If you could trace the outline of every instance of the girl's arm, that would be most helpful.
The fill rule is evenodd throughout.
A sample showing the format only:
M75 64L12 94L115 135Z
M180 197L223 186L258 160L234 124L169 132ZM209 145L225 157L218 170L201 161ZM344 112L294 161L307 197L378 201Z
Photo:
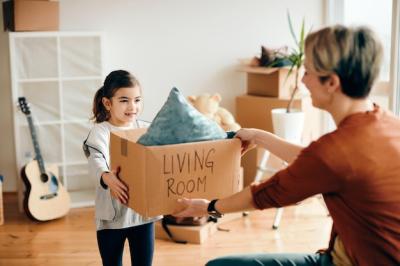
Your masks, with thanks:
M118 178L118 176L119 168L118 170L110 172L104 172L101 177L104 183L107 185L111 192L111 194L114 198L118 199L121 203L126 204L128 203L128 197L129 199L128 193L128 189L126 185Z
M97 186L99 186L105 190L110 189L111 195L122 203L126 204L128 200L128 189L126 185L118 178L118 174L117 169L109 170L108 159L109 131L106 129L97 125L92 130L90 134L85 143L85 144L89 150L88 160L92 175L95 177Z
M128 189L126 185L118 178L118 169L110 171L106 162L106 160L103 156L99 151L89 147L90 151L90 155L88 159L89 164L96 179L97 184L101 186L102 189L110 189L111 195L122 203L127 205L128 199Z
M269 132L258 129L248 129L244 128L239 130L236 135L236 137L240 138L245 146L247 146L250 144L254 144L263 148L269 151L283 160L290 164L292 162L296 159L300 152L304 147L287 141Z

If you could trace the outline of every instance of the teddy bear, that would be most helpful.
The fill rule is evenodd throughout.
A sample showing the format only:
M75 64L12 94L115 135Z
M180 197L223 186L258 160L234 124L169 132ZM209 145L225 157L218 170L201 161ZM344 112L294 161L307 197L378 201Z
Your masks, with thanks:
M212 95L205 93L198 96L188 96L188 100L199 112L203 114L207 117L215 121L226 131L237 131L242 127L237 123L236 123L234 118L232 114L226 109L219 106L221 99L220 93L216 93Z

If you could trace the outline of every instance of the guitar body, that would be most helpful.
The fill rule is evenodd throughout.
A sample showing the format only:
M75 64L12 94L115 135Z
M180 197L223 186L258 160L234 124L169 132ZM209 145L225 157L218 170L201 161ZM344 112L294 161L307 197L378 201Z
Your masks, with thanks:
M44 176L41 172L37 161L33 160L26 165L21 170L21 176L26 188L24 200L24 209L27 215L32 219L38 221L46 221L59 218L66 215L68 213L70 206L70 197L63 185L58 179L58 167L55 165L46 165Z

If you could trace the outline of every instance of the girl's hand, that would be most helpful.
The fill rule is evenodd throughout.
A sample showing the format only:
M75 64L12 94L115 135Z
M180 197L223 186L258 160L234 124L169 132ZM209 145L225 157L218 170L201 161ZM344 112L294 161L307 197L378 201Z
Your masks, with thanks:
M208 215L208 210L207 212L208 205L210 201L209 201L205 199L191 199L183 198L177 200L178 204L178 206L175 211L172 215L176 217L199 217Z
M120 180L118 176L119 171L119 167L115 172L114 170L111 172L106 172L102 174L102 178L104 182L109 188L112 196L117 199L123 204L127 204L129 199L128 192L128 187Z
M256 130L254 129L241 128L236 134L235 137L239 138L241 140L242 144L242 148L241 153L242 155L246 153L247 151L252 149L256 146L255 141Z

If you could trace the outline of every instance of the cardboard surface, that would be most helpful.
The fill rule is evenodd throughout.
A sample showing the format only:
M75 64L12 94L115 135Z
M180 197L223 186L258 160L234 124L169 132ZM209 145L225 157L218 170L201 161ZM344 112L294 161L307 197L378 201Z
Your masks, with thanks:
M268 131L273 133L272 117L271 110L275 108L286 108L288 101L287 99L281 99L270 97L264 97L247 95L244 95L236 97L236 116L238 123L242 125L243 128L256 128ZM303 110L305 113L305 123L303 133L302 142L307 143L319 137L321 131L320 126L320 112L312 106L311 99L308 97L300 99L294 99L292 108Z
M271 132L275 132L273 130L271 110L275 108L286 108L288 101L289 100L270 97L264 97L248 95L244 95L236 97L236 114L237 122L244 128L257 128ZM305 122L302 137L302 142L306 144L313 140L317 139L321 135L320 120L320 111L313 107L312 108L311 100L308 96L307 98L295 99L293 103L293 108L302 109L305 113ZM260 161L262 156L263 149L259 148L260 149L254 149L246 153L242 158L242 165L244 169L244 186L248 185L253 181ZM281 166L280 161L277 157L271 155L267 166L273 168L278 168ZM265 177L269 176L267 173Z
M129 199L128 206L140 214L147 217L173 213L176 207L176 199L183 197L192 198L203 198L210 199L226 197L240 190L240 149L241 145L239 139L232 139L159 146L144 146L136 143L137 140L147 129L136 129L127 131L112 132L110 139L111 168L115 170L117 166L121 166L120 178L129 186Z
M286 99L290 98L290 95L295 85L295 70L288 76L289 70L290 72L290 67L273 68L269 67L257 67L243 66L238 69L238 71L246 73L247 83L247 93L250 95L259 96L274 97L279 98ZM299 80L301 79L301 75L299 75Z
M249 185L256 180L254 180L263 155L264 149L260 148L254 148L246 153L242 158L241 164L243 169L243 183L244 187L250 186ZM277 171L282 168L282 160L270 153L266 167L272 170L276 170ZM266 179L272 176L276 172L265 171L260 179Z
M200 226L186 226L168 225L168 228L173 236L175 240L182 241L187 241L187 243L198 244L202 244L211 236L217 231L219 226L223 228L230 228L223 225L228 222L242 217L242 213L238 212L225 215L219 219L217 223L209 222L204 225ZM155 222L155 237L158 239L168 240L172 241L162 227L161 221ZM232 233L230 232L223 232L226 233Z
M4 30L17 31L55 31L59 30L59 1L29 0L16 0L14 1L9 1L3 2L4 26Z
M187 243L198 244L204 243L208 237L209 237L217 231L217 223L209 222L205 224L200 226L186 226L168 225L168 228L173 236L175 240L182 241L187 241ZM162 226L161 221L157 221L155 224L155 239L171 240L172 241L164 230Z

